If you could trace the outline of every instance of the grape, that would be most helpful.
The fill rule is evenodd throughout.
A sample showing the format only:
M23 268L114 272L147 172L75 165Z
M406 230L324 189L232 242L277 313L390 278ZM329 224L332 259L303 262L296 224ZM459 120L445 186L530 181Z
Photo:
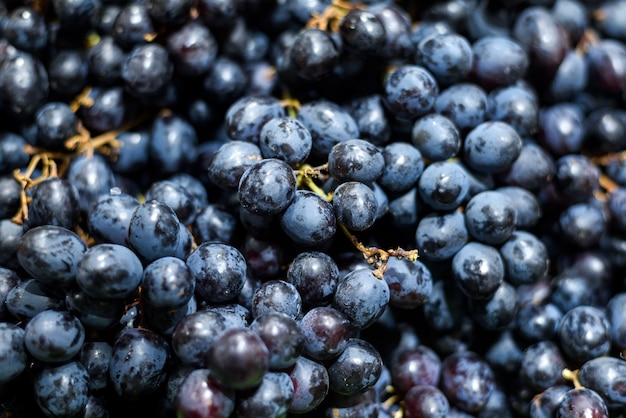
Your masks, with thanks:
M389 110L397 117L407 119L412 119L426 114L434 108L436 99L439 93L439 87L436 80L430 72L422 66L412 65L406 65L399 67L388 74L384 82L384 101Z
M330 302L336 290L339 279L339 270L335 261L330 256L325 253L317 251L306 251L300 253L292 260L286 273L286 277L287 281L295 286L302 299L303 303L312 306L316 306Z
M467 243L469 236L466 226L464 215L456 211L448 213L431 213L420 219L415 233L417 246L420 250L420 255L423 259L433 261L450 259Z
M458 129L452 121L447 117L438 113L431 113L417 119L412 128L411 133L412 142L417 148L423 156L433 161L442 161L457 155L461 148L461 136Z
M207 242L202 244L191 253L186 262L195 280L195 291L204 300L212 302L225 302L236 298L244 285L247 268L242 254L234 247L224 244Z
M254 144L258 144L261 131L265 123L274 118L284 116L284 111L277 99L270 96L243 96L229 106L225 118L225 122L228 135L231 139L250 142Z
M523 351L521 362L521 375L529 385L539 391L545 390L552 386L563 383L562 371L566 366L566 362L557 344L549 340L544 340L529 346Z
M565 394L563 399L556 412L557 418L568 418L583 415L588 415L601 418L609 417L609 413L605 404L601 397L593 390L585 388L579 389L572 389Z
M469 189L469 182L466 173L458 164L451 162L434 162L427 167L419 178L418 184L418 188L420 196L432 209L443 211L455 209L466 197Z
M413 387L422 386L437 386L440 380L442 363L440 358L432 349L424 345L417 345L417 347L400 350L393 358L390 364L390 370L393 383L395 388L404 393L408 393Z
M463 147L463 154L464 160L470 168L483 173L492 173L501 172L507 170L520 155L522 144L521 138L515 129L505 122L497 121L490 121L478 124L468 133L465 139Z
M450 407L449 402L445 395L437 388L433 386L423 385L419 385L411 388L405 396L405 400L404 413L407 418L421 418L430 417L430 418L449 417L448 412Z
M169 349L163 337L154 331L144 328L128 328L121 331L117 336L113 345L113 350L108 371L110 382L116 394L122 398L132 400L140 399L154 392L164 383L166 376L166 368Z
M456 33L445 33L429 37L417 43L416 54L416 62L430 70L441 85L448 85L462 80L468 75L472 68L473 62L473 55L472 48L467 39Z
M246 170L241 177L238 188L238 194L240 203L243 208L253 213L263 215L276 215L283 211L291 202L294 197L296 189L296 180L292 169L287 163L277 159L264 159Z
M75 283L79 263L87 249L87 245L76 233L59 226L43 225L26 231L20 240L17 257L20 264L31 276L44 285L63 288L69 287Z
M470 83L461 83L451 85L441 92L436 98L434 106L434 110L438 113L450 119L459 130L464 132L475 128L484 123L487 111L487 95L485 90L480 86Z
M486 404L494 388L494 377L493 372L487 363L482 360L479 355L470 351L451 354L445 358L442 365L441 386L444 393L450 401L450 403L467 412L478 411Z
M250 325L250 329L260 336L265 344L270 354L269 361L269 368L273 370L281 369L285 369L291 366L296 362L304 347L305 341L304 331L301 325L294 319L280 312L268 312L256 318Z
M334 68L339 58L339 52L332 39L329 34L318 29L313 28L311 29L303 29L294 40L289 57L295 72L298 76L306 80L318 80L330 74Z
M76 280L81 289L91 297L107 299L123 298L131 295L141 282L144 269L139 258L127 247L116 244L98 244L89 248L77 265Z
M49 417L70 416L75 416L81 412L87 404L88 400L88 389L89 375L85 368L78 362L74 361L62 364L49 366L38 372L33 381L33 388L36 402L45 415Z
M195 369L184 379L180 385L175 398L176 412L178 416L185 417L207 416L226 417L230 416L235 408L235 396L233 390L224 387L216 380L208 369Z
M496 191L486 191L474 195L468 202L466 206L465 215L466 223L468 231L472 237L484 243L494 245L501 244L510 238L515 229L515 222L517 214L512 202L507 196Z
M350 271L339 283L333 301L333 306L347 317L353 327L360 329L366 328L374 323L383 313L385 307L390 299L390 293L389 286L386 281L377 279L370 269L363 268Z
M296 167L305 162L311 152L312 142L312 136L310 132L300 120L286 116L270 119L263 127L260 132L259 147L264 158L276 158L284 161L292 167Z
M346 347L336 359L328 366L328 370L330 389L335 392L344 395L352 395L364 392L373 386L382 373L382 358L373 345L366 341L358 338L354 338L347 341Z
M350 139L341 142L333 146L328 155L328 168L329 172L334 178L340 182L355 181L365 183L370 183L376 181L383 173L385 165L383 154L375 147L367 141L359 139Z
M200 201L196 200L196 197L189 192L184 186L177 184L169 180L164 180L153 183L151 187L146 192L146 200L156 200L161 202L173 209L181 223L187 226L193 223L200 209Z
M472 241L464 245L454 256L452 260L452 272L461 291L472 299L487 299L493 296L503 281L504 277L504 265L498 250L491 246Z
M289 407L289 412L298 414L302 414L313 410L322 403L329 391L329 376L325 367L321 364L302 356L298 358L292 369L288 373L293 383L294 393L292 401Z
M294 199L284 212L280 215L280 224L283 230L294 242L307 247L317 247L327 242L334 236L337 227L336 223L336 219L332 205L322 198L311 191L301 190L297 190Z
M52 363L60 363L69 360L79 352L85 339L85 331L83 326L79 320L68 312L56 310L46 310L37 314L29 321L24 330L24 343L26 348L30 354L39 360Z
M173 257L162 257L147 265L143 272L141 279L142 296L149 305L154 308L177 308L186 304L193 296L195 288L195 281L190 269L183 260Z
M24 341L25 331L16 325L4 322L0 324L0 367L0 383L4 384L10 382L16 378L26 369L28 357Z
M356 55L364 57L378 54L385 41L385 30L383 24L377 16L367 11L357 9L350 12L342 19L340 27L340 33L342 41L342 48L344 47Z
M186 365L203 368L208 366L206 355L207 350L219 335L226 331L230 327L226 320L220 313L209 311L197 311L186 316L179 321L172 333L171 340L172 349L178 358Z
M320 306L311 309L304 315L300 321L300 327L304 340L303 348L305 353L314 359L321 360L328 360L336 357L346 348L350 335L350 323L347 317L339 311L331 307Z
M376 219L378 204L373 190L363 183L356 181L348 181L341 184L334 190L332 203L337 221L343 224L349 229L356 231L362 231L367 229L373 225Z
M411 262L405 259L391 258L388 262L384 277L389 287L390 295L390 305L402 309L413 309L425 303L431 293L433 280L430 270L421 261L417 260Z
M302 302L301 297L295 286L288 282L281 280L270 280L261 284L254 294L252 301L252 315L256 318L270 312L281 312L294 319L299 318L302 310Z
M577 306L564 313L559 324L557 333L560 344L563 351L571 360L578 362L582 362L607 354L610 348L610 338L608 326L608 321L604 312L597 308L589 306Z
M264 373L268 370L270 354L268 349L261 337L249 329L237 328L225 331L213 341L206 354L208 366L212 373L226 387L239 390L252 388L262 381Z
M66 307L62 292L52 290L33 279L28 279L18 283L8 291L5 302L8 312L15 317L21 319L30 319L39 313L46 310L62 310Z
M67 180L58 178L50 178L34 187L32 191L32 199L29 205L29 214L28 225L32 228L37 226L52 225L59 226L71 230L78 224L79 212L79 198L77 189Z

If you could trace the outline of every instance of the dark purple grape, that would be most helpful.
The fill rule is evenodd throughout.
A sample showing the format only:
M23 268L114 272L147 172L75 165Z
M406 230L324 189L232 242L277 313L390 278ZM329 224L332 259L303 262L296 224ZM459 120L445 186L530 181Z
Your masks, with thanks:
M341 21L339 31L342 41L342 48L360 57L364 57L379 54L382 47L386 39L384 26L378 17L366 10L361 10L357 9L349 12Z
M502 172L510 168L514 161L519 157L522 146L522 141L518 133L512 126L507 123L499 121L489 121L480 124L473 128L466 136L463 147L463 161L472 169L484 173L495 173Z
M20 51L7 57L0 62L0 103L3 109L3 113L7 112L11 117L15 117L23 119L28 118L34 115L37 109L44 105L48 94L49 84L47 72L42 63L35 57L29 53Z
M590 46L585 55L588 71L589 89L610 95L618 95L623 93L626 79L626 74L624 66L626 59L626 47L622 41L611 39L603 39Z
M307 305L314 306L322 305L331 301L336 289L339 278L339 270L334 260L328 255L322 252L316 251L306 251L298 254L292 261L286 273L286 280L295 286L301 296L303 303Z
M501 246L500 251L506 270L506 277L508 281L514 284L526 284L534 282L541 278L548 272L549 260L546 246L541 240L531 233L524 231L515 231L507 241Z
M401 393L406 393L412 388L416 386L437 386L440 380L442 363L438 355L430 348L424 345L417 345L416 347L405 349L400 351L393 357L389 366L394 387Z
M330 35L325 31L313 28L308 28L303 30L296 36L290 49L289 59L294 71L296 75L307 81L318 80L328 76L332 73L339 59L339 50Z
M288 411L294 414L303 414L312 411L324 401L329 390L329 376L325 367L321 364L302 356L300 356L293 367L288 373L293 383L294 391L294 395Z
M220 146L213 156L208 168L208 176L212 183L218 187L227 190L237 190L240 179L246 169L252 166L262 159L261 151L258 146L250 142L236 140L227 142Z
M7 310L12 316L21 320L29 320L39 313L46 310L62 310L66 309L63 292L53 289L44 285L33 279L28 279L19 282L7 292L5 303Z
M626 384L625 380L626 374L626 363L621 359L610 357L596 357L584 363L578 371L578 378L583 386L594 391L600 395L609 409L614 410L618 410L623 409L626 405Z
M588 416L596 418L609 418L609 413L606 404L600 396L593 390L586 388L575 389L566 392L556 412L556 418L573 418L583 416Z
M85 368L89 376L89 381L88 385L90 391L95 391L106 388L108 384L108 373L109 363L112 356L112 346L108 343L104 341L95 341L93 342L86 342L81 349L79 356L79 361Z
M485 88L490 89L495 87L512 85L526 75L527 70L529 66L529 57L520 44L515 40L508 37L496 35L492 35L483 37L475 41L472 46L474 59L472 71L471 75L476 79L478 83Z
M166 204L173 209L181 223L187 226L191 225L195 220L201 208L201 204L192 193L183 186L175 183L170 180L161 180L152 184L145 194L146 201L156 200Z
M497 89L488 94L487 111L489 119L493 121L501 121L507 123L517 132L519 136L524 137L535 134L538 128L538 123L539 105L537 96L535 92L531 87L514 85Z
M345 348L350 337L350 323L346 317L339 311L331 307L315 307L310 310L304 315L300 321L300 328L304 338L304 352L309 356L317 360L328 360L337 357Z
M419 385L411 388L404 396L404 413L407 418L445 418L449 416L448 413L450 406L448 400L441 390L433 386L425 385Z
M63 150L65 147L65 141L78 133L78 119L70 107L66 103L60 102L50 102L38 109L35 115L35 122L37 130L37 145L46 148L56 150Z
M365 183L370 183L376 181L383 173L385 162L382 152L373 145L367 141L359 139L350 139L341 142L333 146L328 155L328 172L339 182L355 181Z
M209 348L206 355L208 366L214 376L226 387L239 390L252 388L260 383L265 373L269 368L269 350L259 335L249 329L239 328L227 330L215 339Z
M72 230L78 223L79 215L79 198L78 191L68 180L60 178L49 178L33 187L31 191L31 200L28 206L28 218L27 223L29 228L45 225L55 225Z
M250 325L250 329L260 336L265 344L270 354L269 361L269 369L274 370L285 369L293 365L297 360L303 350L305 342L305 337L300 325L292 318L280 312L269 312L256 318Z
M476 194L472 197L467 204L465 210L465 218L468 231L473 238L484 243L494 245L501 244L510 238L515 230L516 211L512 201L505 195L496 191L487 191Z
M527 341L532 342L537 342L547 340L552 340L556 335L559 323L563 314L560 309L551 303L531 303L519 307L515 320L515 330L517 334Z
M471 70L473 65L473 54L472 47L466 38L456 33L451 32L428 37L416 44L416 63L424 66L432 73L441 85L449 85L463 80L467 77Z
M97 154L90 156L79 156L72 160L68 169L67 176L68 181L76 188L79 198L79 207L81 212L88 213L93 205L98 201L101 196L106 196L115 185L115 180L111 168L104 158Z
M469 236L466 226L464 215L457 211L446 213L430 213L419 220L415 234L417 247L422 258L428 261L446 260L451 258L467 243Z
M264 158L276 158L284 161L292 167L297 167L306 161L311 151L312 143L312 135L300 120L287 116L270 119L263 127L260 132L259 145L262 154Z
M572 388L566 385L555 385L539 393L532 398L532 402L530 404L530 415L537 418L550 418L554 417L557 409L562 402L566 393Z
M146 397L161 387L166 378L166 369L169 349L165 339L154 331L144 328L128 328L121 331L116 337L113 347L112 356L109 365L109 379L115 392L119 397L130 400L136 400Z
M442 365L441 386L442 390L452 404L464 411L471 412L477 412L485 406L494 388L495 382L495 378L493 372L488 364L476 353L469 351L465 351L452 354L445 358Z
M151 163L159 165L161 173L166 173L173 174L184 170L196 161L198 140L196 132L191 124L180 115L164 112L153 120L150 131L151 135L151 139L149 143L149 154Z
M177 415L184 418L205 417L217 416L222 417L229 417L235 409L235 395L233 390L225 387L217 381L208 369L197 369L190 372L188 376L183 380L178 389L175 399L175 407Z
M441 92L436 98L434 106L434 110L450 119L459 130L463 132L473 129L484 123L487 115L487 93L481 86L471 83L465 82L451 85Z
M225 126L230 139L250 142L258 145L261 131L265 123L274 118L285 116L285 112L278 99L271 96L257 96L243 96L229 106L225 116Z
M492 331L505 329L514 319L517 315L519 303L515 287L504 280L490 299L486 300L472 300L470 304L470 312L474 321L483 327Z
M452 260L452 272L455 278L457 285L464 294L473 299L487 299L492 297L504 279L504 264L501 256L497 249L491 246L475 242L467 242L455 255Z
M110 328L120 323L126 308L124 299L98 299L90 296L79 288L75 288L68 291L65 297L65 303L67 310L79 320L85 327L95 330L102 330Z
M458 129L452 121L447 117L438 113L430 113L416 120L411 131L411 136L412 142L424 157L432 161L443 161L456 156L461 149L462 139Z
M469 180L467 174L458 163L446 161L440 161L429 164L418 180L418 189L421 199L432 208L439 211L449 211L458 207L467 196L469 189Z
M381 96L377 94L373 95L357 98L350 103L349 110L357 126L361 139L365 139L376 145L382 145L389 141L391 134L391 125L388 119Z

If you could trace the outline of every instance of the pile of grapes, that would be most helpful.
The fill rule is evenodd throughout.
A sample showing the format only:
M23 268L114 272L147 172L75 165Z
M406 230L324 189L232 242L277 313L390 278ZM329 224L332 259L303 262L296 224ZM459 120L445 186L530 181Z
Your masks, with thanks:
M448 0L431 2L371 0L0 0L0 418L99 418L308 417L349 418L626 417L626 0Z

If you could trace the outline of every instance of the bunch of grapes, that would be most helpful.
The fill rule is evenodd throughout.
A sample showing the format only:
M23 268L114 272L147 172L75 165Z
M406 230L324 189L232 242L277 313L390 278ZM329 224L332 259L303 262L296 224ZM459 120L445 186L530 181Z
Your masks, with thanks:
M626 417L626 0L448 0L428 2L369 0L0 0L0 417L90 418L151 416L161 418L275 417L390 418Z

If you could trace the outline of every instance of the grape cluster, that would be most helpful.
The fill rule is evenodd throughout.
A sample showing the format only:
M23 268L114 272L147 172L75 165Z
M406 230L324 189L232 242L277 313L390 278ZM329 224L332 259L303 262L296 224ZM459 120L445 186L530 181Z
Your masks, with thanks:
M365 0L0 0L0 416L37 418L212 417L530 418L626 417L626 0L447 0L430 2Z

